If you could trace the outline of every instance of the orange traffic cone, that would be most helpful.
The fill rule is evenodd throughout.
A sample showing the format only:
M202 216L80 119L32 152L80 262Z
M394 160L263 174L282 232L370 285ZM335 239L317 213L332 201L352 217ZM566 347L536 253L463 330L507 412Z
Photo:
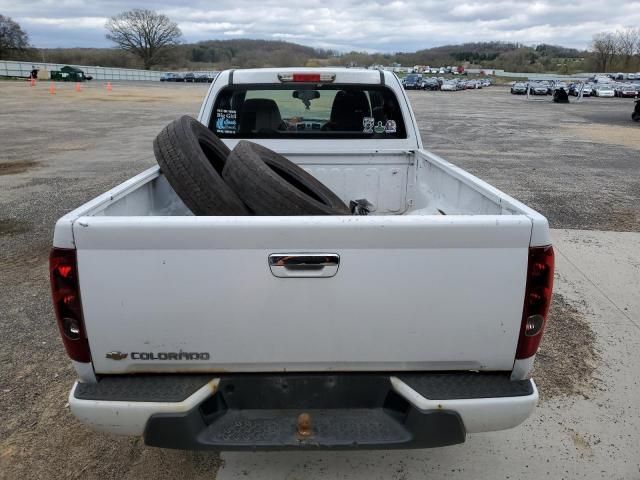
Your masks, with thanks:
M76 84L75 91L77 92L81 92L82 88L81 89L81 85L78 81Z
M49 92L49 93L53 95L56 94L55 85L56 84L52 82L50 85Z
M107 86L106 87L108 92L111 92L112 90L112 84L109 82L107 82Z

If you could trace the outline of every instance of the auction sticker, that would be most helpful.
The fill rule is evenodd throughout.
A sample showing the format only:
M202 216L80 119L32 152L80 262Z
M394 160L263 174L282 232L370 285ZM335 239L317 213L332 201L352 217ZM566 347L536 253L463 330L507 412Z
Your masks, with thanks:
M237 116L236 110L216 109L216 132L221 133L236 134Z

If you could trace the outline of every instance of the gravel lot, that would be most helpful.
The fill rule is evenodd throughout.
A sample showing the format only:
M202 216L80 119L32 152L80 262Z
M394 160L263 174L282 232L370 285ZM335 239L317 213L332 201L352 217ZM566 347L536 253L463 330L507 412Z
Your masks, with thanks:
M548 96L527 101L525 96L511 95L505 87L491 87L480 91L440 92L408 92L420 126L425 147L490 183L547 216L552 228L565 228L622 231L640 231L640 125L630 119L634 104L631 98L585 98L581 103L553 104Z
M34 88L12 82L0 82L0 139L0 266L0 326L3 332L0 353L0 478L212 478L221 461L216 454L166 451L147 448L138 440L94 434L77 423L69 413L65 399L74 377L59 340L50 305L46 264L56 218L154 163L150 142L161 128L178 114L196 114L207 85L115 84L111 94L98 82L87 85L80 94L70 85L59 84L57 95L49 95L44 81ZM447 92L409 92L427 148L546 214L554 228L640 232L640 127L630 121L631 99L585 99L582 104L556 105L547 100L527 101L521 96L511 96L505 88L494 87L477 91ZM590 380L600 356L588 320L588 310L575 294L570 300L558 295L553 312L568 321L559 322L555 333L549 331L549 345L557 345L542 360L555 364L563 344L561 335L570 335L573 322L583 331L573 363L565 362L545 378L550 396L576 398L586 402L598 385ZM601 377L633 366L607 363L597 374ZM567 379L571 371L580 371L581 378ZM559 470L553 479L567 474Z

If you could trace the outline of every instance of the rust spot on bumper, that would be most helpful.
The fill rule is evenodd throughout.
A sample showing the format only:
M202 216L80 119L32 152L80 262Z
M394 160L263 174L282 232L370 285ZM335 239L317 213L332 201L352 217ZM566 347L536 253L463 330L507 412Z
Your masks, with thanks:
M300 437L309 437L313 435L312 429L312 425L311 416L307 413L302 413L298 416L297 423L297 432Z

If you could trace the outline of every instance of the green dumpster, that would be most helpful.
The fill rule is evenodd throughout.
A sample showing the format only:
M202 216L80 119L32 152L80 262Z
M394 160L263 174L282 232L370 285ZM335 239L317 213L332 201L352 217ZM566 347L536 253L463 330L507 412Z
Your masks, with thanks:
M83 71L75 67L69 66L64 66L59 70L51 71L51 80L64 81L82 82L88 79L85 75Z

